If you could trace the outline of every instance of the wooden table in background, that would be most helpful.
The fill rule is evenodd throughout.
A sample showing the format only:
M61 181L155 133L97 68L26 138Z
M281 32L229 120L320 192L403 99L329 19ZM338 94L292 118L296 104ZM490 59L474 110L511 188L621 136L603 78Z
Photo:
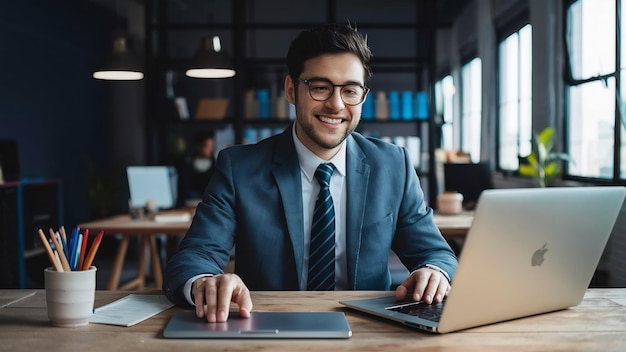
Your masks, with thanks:
M145 257L146 249L150 252L153 274L156 288L160 288L162 283L162 275L161 260L157 247L157 235L174 235L183 236L192 222L159 223L148 218L138 219L133 219L128 215L118 215L108 218L84 223L77 225L83 229L88 229L93 234L101 230L107 235L122 235L114 261L111 273L107 286L108 290L144 289L145 285ZM462 239L469 229L473 220L473 213L468 212L457 215L445 215L435 214L434 220L445 238L449 240L455 240ZM129 242L133 236L141 236L141 243L139 249L138 276L119 288L119 282Z
M353 333L350 339L299 339L289 340L267 339L240 340L226 339L211 340L195 339L163 339L162 331L173 314L181 308L174 307L131 327L91 324L78 328L63 328L53 327L48 320L45 299L45 291L39 290L34 294L4 308L0 308L0 351L166 351L204 351L209 350L252 351L411 351L419 350L454 351L569 351L624 351L626 339L626 289L590 289L579 306L560 311L442 335L429 333L353 311L338 304L339 300L373 297L384 293L379 291L333 291L329 292L255 291L251 293L256 311L344 311ZM96 291L95 307L99 307L134 292L106 291ZM15 296L15 290L0 290L0 297L6 294Z
M462 213L454 215L443 215L436 212L433 217L435 223L445 238L452 239L460 237L465 237L470 228L474 218L474 211L463 211Z
M107 289L112 290L123 289L121 290L135 289L142 290L145 286L145 256L146 250L150 252L152 269L156 288L160 288L162 284L162 275L161 260L157 246L157 236L162 235L176 235L181 236L185 234L190 225L190 222L178 222L166 223L154 221L148 218L136 219L131 219L130 215L118 215L112 217L100 220L84 223L77 225L82 229L89 229L90 233L96 233L102 230L105 235L122 235L114 261L110 277L107 284ZM139 249L138 268L138 276L123 286L119 288L119 282L130 238L134 236L140 236L141 242Z

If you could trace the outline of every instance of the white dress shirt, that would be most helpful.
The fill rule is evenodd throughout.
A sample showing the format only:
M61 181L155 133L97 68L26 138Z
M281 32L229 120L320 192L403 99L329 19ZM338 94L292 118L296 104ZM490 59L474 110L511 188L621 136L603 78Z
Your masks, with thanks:
M304 146L296 136L295 123L292 132L294 142L300 165L302 186L304 239L304 255L302 279L299 286L302 291L307 289L309 252L312 220L317 196L320 189L319 184L314 175L319 164L329 162L333 164L335 168L330 181L330 190L335 212L335 274L336 290L348 288L347 275L346 244L346 199L347 195L346 178L346 141L343 142L338 152L332 159L327 161L320 158Z

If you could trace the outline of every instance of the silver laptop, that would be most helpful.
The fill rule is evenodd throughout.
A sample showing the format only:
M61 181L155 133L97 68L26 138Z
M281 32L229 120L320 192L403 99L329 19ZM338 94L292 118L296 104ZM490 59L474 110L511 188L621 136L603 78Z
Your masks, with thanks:
M416 302L398 303L392 294L381 298L341 301L340 303L354 309L432 332L444 333L572 307L580 303L591 281L626 195L626 187L616 186L597 187L570 187L485 190L480 196L473 221L461 253L457 270L452 283L452 290L443 304L431 305ZM425 313L425 317L416 316Z
M231 313L227 322L215 323L207 323L206 320L197 318L194 311L179 311L174 314L163 332L164 338L175 338L182 339L186 338L205 339L231 338L242 339L251 338L255 339L268 338L279 339L283 338L288 339L300 338L315 339L326 338L331 339L349 338L352 333L345 316L344 312L282 312L252 311L250 318L241 318L236 311Z

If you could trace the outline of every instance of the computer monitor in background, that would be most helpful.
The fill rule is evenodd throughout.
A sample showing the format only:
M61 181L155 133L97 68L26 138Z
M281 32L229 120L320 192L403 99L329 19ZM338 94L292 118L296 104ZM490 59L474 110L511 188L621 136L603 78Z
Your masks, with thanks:
M463 204L464 208L469 210L474 208L480 195L483 190L493 188L492 174L491 167L489 162L482 162L478 163L444 163L444 177L445 191L455 191L463 194L464 199Z
M135 208L145 207L148 201L154 202L155 210L172 208L176 206L177 198L177 174L176 169L172 166L127 166L127 172L129 191L129 206Z

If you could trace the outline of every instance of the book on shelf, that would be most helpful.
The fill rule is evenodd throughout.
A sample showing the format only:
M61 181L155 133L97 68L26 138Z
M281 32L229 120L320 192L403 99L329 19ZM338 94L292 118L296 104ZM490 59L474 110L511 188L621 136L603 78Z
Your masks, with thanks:
M180 119L183 120L189 119L190 116L189 113L187 101L185 97L175 97L174 100L179 116Z

